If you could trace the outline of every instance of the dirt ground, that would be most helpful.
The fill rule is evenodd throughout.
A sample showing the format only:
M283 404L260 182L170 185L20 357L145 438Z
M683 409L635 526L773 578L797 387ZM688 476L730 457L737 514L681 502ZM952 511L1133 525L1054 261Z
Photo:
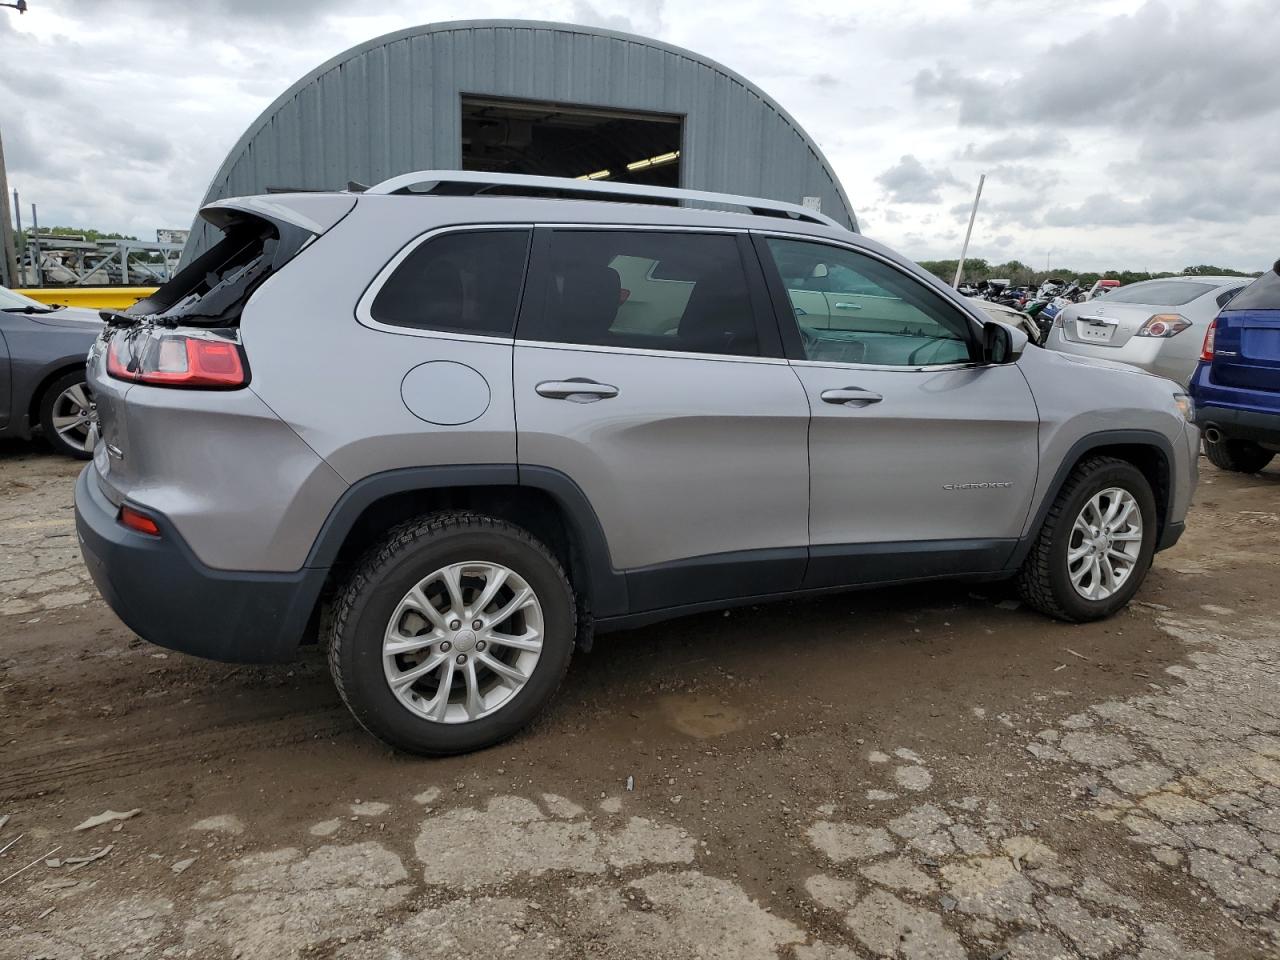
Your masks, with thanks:
M1059 625L1020 607L999 589L934 584L704 615L600 639L593 653L577 657L556 703L532 729L498 749L436 762L396 755L364 734L344 712L317 651L288 666L256 669L203 662L138 641L98 599L79 562L70 505L75 465L30 444L0 445L0 849L0 958L424 958L445 957L792 958L1240 958L1280 956L1280 468L1241 478L1202 464L1202 483L1183 543L1159 557L1137 603L1108 623ZM73 827L108 810L137 814L81 831Z

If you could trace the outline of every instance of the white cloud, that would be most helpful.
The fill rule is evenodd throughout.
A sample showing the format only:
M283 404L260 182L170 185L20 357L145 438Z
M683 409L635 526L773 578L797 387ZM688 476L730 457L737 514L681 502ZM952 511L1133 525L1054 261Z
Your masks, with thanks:
M1048 0L901 0L891 4L850 4L845 0L711 0L689 5L649 0L446 0L425 6L413 0L358 4L343 0L136 0L128 4L67 0L36 0L23 18L0 9L0 116L12 185L41 207L41 220L151 235L156 226L186 226L222 158L248 125L279 93L315 66L358 42L430 19L509 17L580 22L651 35L716 59L761 85L809 131L830 158L868 232L918 259L957 255L977 174L989 174L972 246L976 253L1040 263L1051 248L1055 265L1173 269L1202 261L1259 270L1275 261L1280 209L1280 76L1280 20L1263 0L1095 0L1067 5Z

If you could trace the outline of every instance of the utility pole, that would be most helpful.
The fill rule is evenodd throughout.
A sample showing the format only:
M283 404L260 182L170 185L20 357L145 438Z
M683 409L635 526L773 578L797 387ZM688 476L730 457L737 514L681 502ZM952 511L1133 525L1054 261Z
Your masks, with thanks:
M6 286L19 286L16 251L12 220L8 199L9 195L3 149L2 137L0 137L0 281Z
M32 202L32 226L33 234L32 239L33 249L33 259L35 283L36 287L44 287L42 260L42 251L39 243L38 230L39 232L37 209L36 204Z
M985 173L980 176L974 201L953 284L953 288L958 288L961 280L968 247L978 208L985 179Z

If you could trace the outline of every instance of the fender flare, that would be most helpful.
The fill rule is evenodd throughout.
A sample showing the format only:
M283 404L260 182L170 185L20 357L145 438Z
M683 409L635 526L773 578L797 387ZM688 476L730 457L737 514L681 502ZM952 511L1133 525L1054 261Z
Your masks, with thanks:
M618 616L629 611L625 574L614 569L602 526L585 493L570 477L558 470L543 466L496 463L488 464L409 467L386 471L361 479L347 489L330 510L303 565L308 568L328 568L334 564L339 551L359 517L376 501L395 494L449 488L522 486L543 491L557 503L570 527L571 540L580 553L587 583L582 585L589 600L594 617Z
M1099 431L1087 434L1075 441L1061 461L1035 512L1027 531L1016 547L1009 561L1010 568L1015 570L1020 567L1043 525L1048 512L1061 491L1075 465L1087 454L1095 450L1116 446L1141 446L1151 448L1160 454L1164 461L1168 486L1168 495L1164 509L1166 513L1173 502L1177 479L1174 468L1176 461L1173 444L1164 434L1154 430L1133 429ZM1161 549L1161 538L1169 522L1166 514L1157 517L1157 549Z

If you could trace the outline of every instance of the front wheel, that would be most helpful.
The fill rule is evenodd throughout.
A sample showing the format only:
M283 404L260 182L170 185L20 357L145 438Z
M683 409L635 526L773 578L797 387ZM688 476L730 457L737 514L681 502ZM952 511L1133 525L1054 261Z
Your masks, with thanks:
M45 438L58 453L78 459L86 460L92 456L91 426L97 419L96 407L82 372L73 371L58 377L46 388L40 402L39 417Z
M436 755L462 753L495 744L523 728L549 701L567 670L576 634L574 596L562 568L550 551L523 529L494 518L467 513L442 513L405 524L364 558L337 597L328 626L329 666L342 698L361 725L388 744L413 753Z
M1077 465L1054 501L1017 577L1018 590L1027 604L1057 619L1080 622L1106 618L1129 602L1144 580L1154 555L1157 523L1155 499L1146 477L1128 461L1097 456Z
M1274 453L1251 441L1224 438L1216 442L1209 441L1206 437L1204 441L1205 454L1212 463L1222 469L1234 472L1257 473L1266 467L1274 457Z

